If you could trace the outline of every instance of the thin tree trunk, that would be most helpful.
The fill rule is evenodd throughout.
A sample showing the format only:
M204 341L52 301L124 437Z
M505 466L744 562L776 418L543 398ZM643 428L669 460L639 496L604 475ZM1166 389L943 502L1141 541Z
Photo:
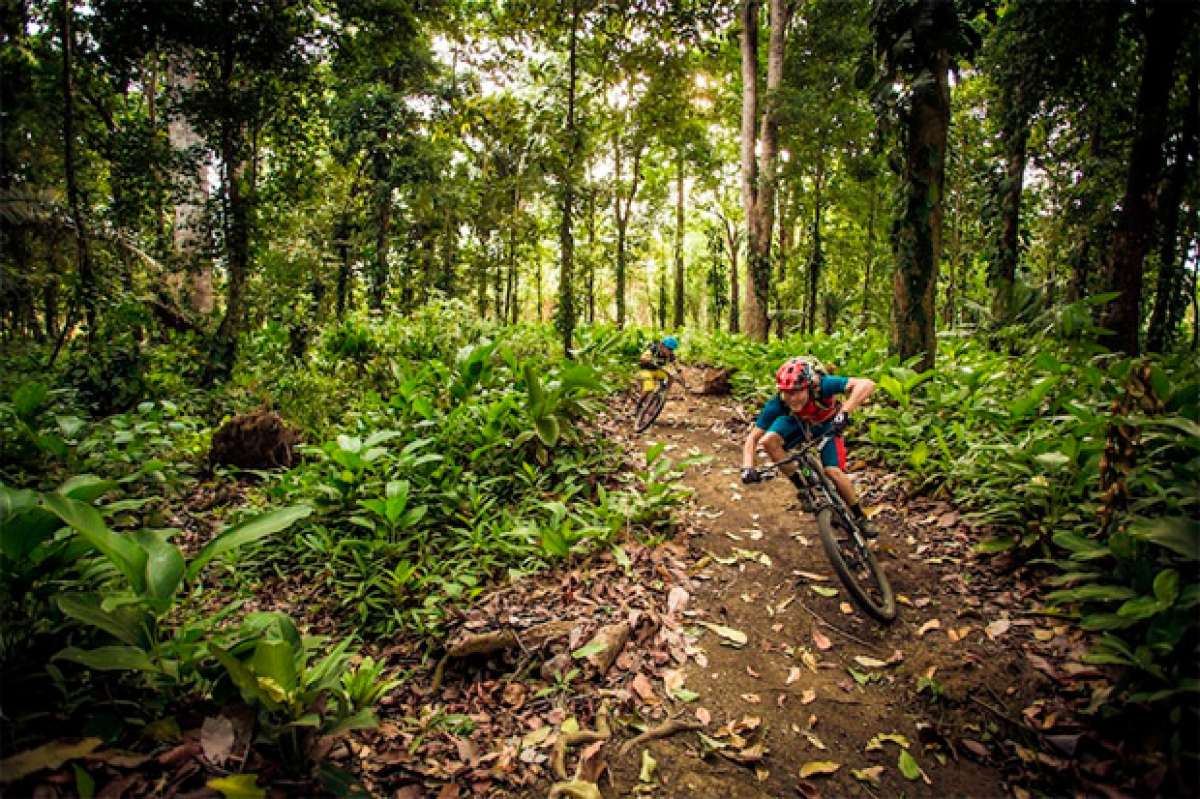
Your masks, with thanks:
M579 134L575 124L577 30L579 19L579 0L573 0L571 8L571 23L569 43L569 67L566 128L568 138L566 162L563 177L561 200L560 243L560 265L559 306L556 321L562 340L564 356L571 359L575 321L573 271L574 243L572 230L576 164L580 147Z
M993 316L997 319L1003 318L1011 308L1013 287L1015 282L1020 251L1019 222L1029 129L1027 119L1021 111L1023 103L1019 87L1008 104L1003 135L1006 147L1005 173L999 188L1000 195L999 202L1001 217L997 255L991 275Z
M378 186L378 195L376 199L376 218L374 267L371 271L370 297L369 308L376 310L382 309L387 290L389 271L389 257L392 211L390 186Z
M1169 96L1173 81L1176 54L1192 15L1189 5L1163 1L1155 4L1149 10L1145 26L1146 46L1134 123L1135 136L1131 150L1125 191L1113 240L1105 258L1105 274L1109 287L1120 294L1105 310L1102 324L1113 332L1101 341L1112 349L1132 356L1138 354L1144 260L1153 235L1153 205L1155 190L1161 171Z
M87 339L90 345L94 340L96 323L96 288L91 259L88 223L82 212L80 193L77 181L74 122L74 99L73 64L74 36L72 26L74 13L73 3L69 0L64 0L61 7L62 79L64 96L63 115L64 145L64 162L68 199L76 234L77 269L79 277L78 301L83 308L87 327Z
M596 254L596 208L597 188L592 184L588 197L588 251L586 284L587 298L587 323L590 325L595 323L595 267L597 259Z
M682 148L677 155L677 179L676 226L674 246L674 316L673 321L675 328L682 328L684 323L684 299L685 281L684 258L684 229L685 209L684 186L684 162Z
M876 259L875 246L875 237L878 200L877 176L873 176L871 181L865 264L860 319L860 326L867 327L869 304L868 300L870 291L872 269Z
M1176 149L1175 160L1157 203L1162 216L1162 238L1160 244L1159 270L1154 307L1152 312L1147 340L1147 350L1151 352L1163 352L1172 342L1182 306L1183 278L1183 265L1177 263L1176 252L1178 241L1179 212L1184 188L1195 175L1194 163L1197 155L1197 127L1200 122L1200 86L1197 81L1200 74L1200 60L1194 54L1188 76L1188 99L1182 134Z
M805 328L809 334L815 332L818 291L824 260L822 241L823 191L825 177L824 170L824 160L819 153L816 160L816 171L814 185L813 234L812 248L809 266L809 279L807 308L808 312L805 322Z
M729 255L730 267L730 302L729 333L739 333L740 323L739 257L740 243L740 233L732 220L723 217L725 240Z

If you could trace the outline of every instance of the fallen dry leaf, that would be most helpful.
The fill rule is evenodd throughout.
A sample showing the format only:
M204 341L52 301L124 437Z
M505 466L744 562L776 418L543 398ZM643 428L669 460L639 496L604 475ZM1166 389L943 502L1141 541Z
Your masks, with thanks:
M803 780L813 776L827 775L832 774L841 769L841 764L833 761L810 761L800 766L799 775Z
M1007 619L999 619L988 624L984 629L985 633L989 639L994 641L1000 636L1006 633L1009 629L1011 625L1011 621Z
M805 705L812 703L816 698L816 691L812 689L808 689L802 692L801 703Z
M698 707L695 712L695 715L697 719L702 725L707 726L711 723L711 714L705 707Z
M853 615L855 611L853 607L847 602L842 602L839 604L839 608L842 613L846 615Z
M645 702L657 702L657 697L648 679L644 674L639 672L630 683L630 688Z
M750 704L758 704L762 701L759 695L751 693L745 693L741 695L741 699L746 702Z
M828 650L833 646L832 641L818 630L813 629L812 637L815 644L819 650L824 651Z
M941 628L941 624L940 620L935 618L926 622L919 627L916 633L917 637L923 637L924 635L932 630L936 630Z
M204 718L201 730L201 744L205 759L215 765L222 766L229 757L233 747L235 739L232 721L224 716L217 716Z
M785 685L790 685L800 679L801 671L799 667L790 667L789 670L788 675L785 681Z

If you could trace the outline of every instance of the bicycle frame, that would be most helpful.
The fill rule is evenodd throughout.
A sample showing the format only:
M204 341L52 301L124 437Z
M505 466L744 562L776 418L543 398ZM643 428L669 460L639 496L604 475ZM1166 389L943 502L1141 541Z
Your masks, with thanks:
M849 513L844 500L838 492L836 487L825 473L824 466L816 456L833 437L830 432L816 439L810 439L788 457L776 463L771 463L759 472L765 480L772 479L782 472L782 467L790 463L795 463L804 485L806 504L805 511L815 515L828 508L839 516L853 535L857 544L866 547L866 541L862 536L857 524Z

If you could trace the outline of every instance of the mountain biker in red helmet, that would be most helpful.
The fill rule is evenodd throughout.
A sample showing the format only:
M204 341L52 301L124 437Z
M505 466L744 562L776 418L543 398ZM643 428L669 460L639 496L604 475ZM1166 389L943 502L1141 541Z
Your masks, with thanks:
M864 403L876 388L871 379L858 377L850 378L826 375L817 363L808 358L794 357L785 362L776 372L778 395L767 402L759 414L744 443L741 478L744 484L759 482L761 477L753 465L759 443L775 463L784 460L787 451L811 437L816 438L832 432L833 436L820 453L825 470L854 515L865 538L876 538L879 532L864 514L853 486L845 473L845 447L842 433L850 421L850 414ZM780 468L798 488L803 487L796 465L789 463ZM843 393L849 394L839 406L833 397Z

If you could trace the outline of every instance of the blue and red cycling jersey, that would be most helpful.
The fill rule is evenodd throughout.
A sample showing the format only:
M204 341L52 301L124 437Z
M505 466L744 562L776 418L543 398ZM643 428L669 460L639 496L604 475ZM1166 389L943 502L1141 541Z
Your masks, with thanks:
M789 450L811 437L819 437L829 431L830 423L837 410L837 404L833 399L837 394L846 393L849 378L829 375L820 378L819 397L810 398L807 404L798 412L791 411L778 394L766 403L754 423L759 429L777 434L783 439L784 447ZM843 438L839 435L831 439L821 451L822 465L845 469L845 448Z

